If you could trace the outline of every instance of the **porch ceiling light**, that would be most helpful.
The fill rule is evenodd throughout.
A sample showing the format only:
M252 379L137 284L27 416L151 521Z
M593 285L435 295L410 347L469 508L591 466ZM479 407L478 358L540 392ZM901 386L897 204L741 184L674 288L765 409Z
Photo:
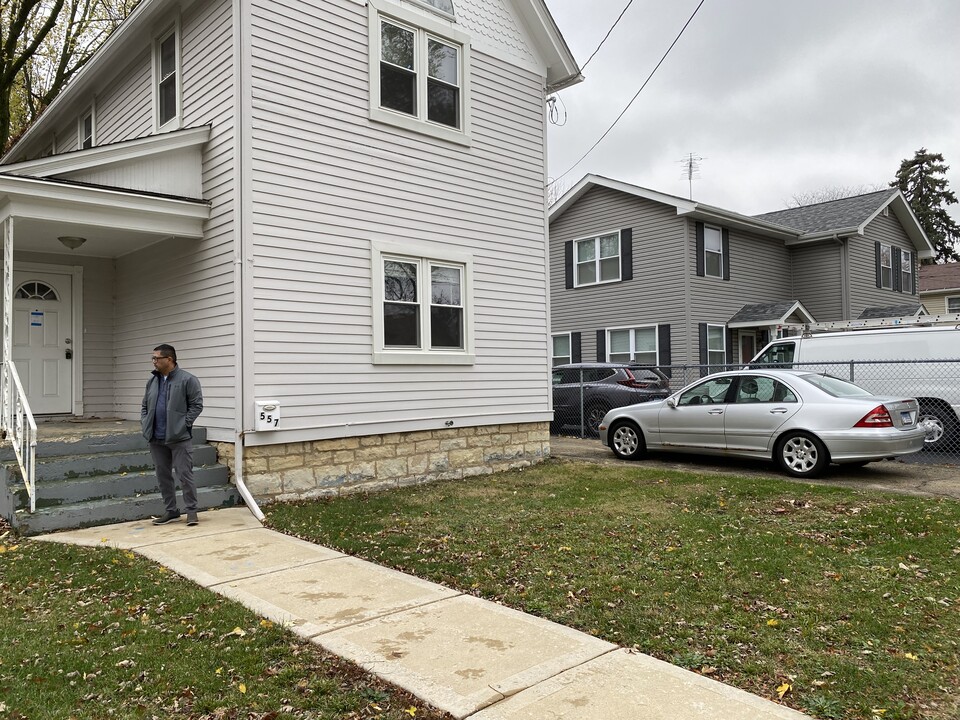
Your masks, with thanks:
M57 238L65 247L71 250L75 250L81 247L86 242L86 238L75 236L61 236Z

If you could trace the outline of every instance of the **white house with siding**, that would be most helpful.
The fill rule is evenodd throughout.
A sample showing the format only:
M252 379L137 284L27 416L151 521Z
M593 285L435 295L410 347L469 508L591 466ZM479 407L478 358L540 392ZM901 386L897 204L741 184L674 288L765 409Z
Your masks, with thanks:
M549 454L550 406L547 217L545 207L545 102L548 92L580 80L579 69L542 0L144 0L92 61L2 158L0 188L4 260L4 362L16 369L36 416L137 418L152 348L161 342L176 345L181 365L201 378L206 403L200 422L221 452L258 498L300 497L335 492L341 488L456 477L536 462Z

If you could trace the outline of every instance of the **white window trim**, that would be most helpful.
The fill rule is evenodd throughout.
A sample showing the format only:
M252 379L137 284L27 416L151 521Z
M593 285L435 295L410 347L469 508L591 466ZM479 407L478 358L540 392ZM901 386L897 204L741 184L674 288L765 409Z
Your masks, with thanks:
M881 282L881 289L893 290L893 288L892 245L885 243L880 243L879 266ZM883 278L883 268L889 268L890 272L889 284L885 284ZM889 265L885 265L883 260L884 250L886 248L889 259Z
M703 251L704 255L703 260L704 277L708 277L718 279L724 279L724 273L723 238L723 230L721 227L705 224L703 225L704 231ZM720 249L718 253L712 250L708 250L706 236L707 230L712 230L718 232L720 239ZM712 274L709 270L707 260L708 253L719 255L719 274Z
M654 365L659 366L660 362L659 331L659 324L655 323L652 324L648 323L639 325L630 325L618 327L606 328L605 345L605 354L607 362L620 362L611 360L611 332L630 330L630 355L631 359L625 362L630 363L637 362L633 359L636 354L636 330L653 328L654 332L656 360Z
M913 288L914 259L912 251L901 248L901 262L898 271L900 274L900 291L903 293L913 294ZM909 269L907 273L904 273L904 261L908 259L908 265ZM909 280L908 284L904 286L904 275L906 274Z
M568 364L573 362L572 357L572 333L556 333L551 335L551 368L559 364ZM553 354L555 348L554 339L563 337L567 338L569 353L565 356L558 356ZM559 357L567 357L568 359L566 363L557 363L556 360Z
M86 117L89 116L91 121L91 144L90 149L96 146L96 122L95 103L91 103L85 110L81 112L78 118L78 126L77 149L83 149L84 133L84 122Z
M182 87L183 83L182 60L182 39L180 18L178 16L171 25L167 25L163 31L155 35L152 50L153 121L155 132L164 132L179 129L183 126L182 115ZM162 126L160 122L160 52L161 43L169 37L171 33L175 33L175 49L176 69L175 73L176 85L176 115Z
M407 365L421 364L432 365L472 365L475 361L474 347L473 296L473 258L469 255L426 243L399 243L375 240L371 243L373 275L372 286L373 364L392 365L402 364ZM427 347L429 340L429 325L427 319L430 307L429 298L421 298L420 322L423 348L384 348L383 305L383 270L384 256L420 263L420 282L422 291L423 273L431 263L463 266L463 285L461 292L463 319L464 348L460 350L452 349L432 350Z
M725 366L729 364L729 358L727 357L726 336L727 328L725 324L710 323L706 323L706 341L707 345L706 352L707 365L710 367ZM722 345L720 350L711 349L710 344L710 330L713 328L720 328ZM712 362L710 359L711 352L723 352L723 358L722 362Z
M587 287L621 282L623 269L622 264L623 241L621 231L618 229L586 236L573 240L573 276L574 288ZM597 276L599 279L599 239L611 235L616 235L618 243L618 273L616 279L604 280L598 280L594 282L580 284L577 271L578 261L578 243L589 240L594 240L597 251L596 261Z
M454 27L452 21L443 21L435 14L435 9L418 12L380 0L368 0L369 106L369 116L372 120L466 146L471 146L471 102L470 81L471 71L470 36ZM460 87L460 107L461 128L455 129L426 119L426 70L420 70L417 74L418 118L380 107L380 17L404 25L418 33L417 48L420 53L420 36L424 34L433 35L436 39L459 47L461 80Z

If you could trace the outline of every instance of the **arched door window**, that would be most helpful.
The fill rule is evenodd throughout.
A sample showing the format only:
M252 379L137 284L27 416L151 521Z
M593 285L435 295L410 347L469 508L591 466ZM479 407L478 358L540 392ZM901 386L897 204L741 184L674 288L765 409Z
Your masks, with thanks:
M58 295L55 289L45 283L38 281L29 281L20 285L17 289L15 295L15 299L60 301Z

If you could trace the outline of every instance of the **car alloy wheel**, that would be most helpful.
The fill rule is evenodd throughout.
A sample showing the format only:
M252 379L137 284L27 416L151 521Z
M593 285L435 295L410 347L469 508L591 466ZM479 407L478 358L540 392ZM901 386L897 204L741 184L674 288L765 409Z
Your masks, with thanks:
M608 411L607 407L600 405L592 405L587 408L585 419L585 425L586 431L594 435L599 434L599 427L604 417Z
M805 433L790 433L778 443L777 460L782 469L787 473L796 477L816 477L822 473L829 461L825 447L820 440L813 436Z
M646 452L645 443L641 431L633 424L629 422L622 422L612 427L610 433L610 446L616 456L622 459L634 460L639 458Z

